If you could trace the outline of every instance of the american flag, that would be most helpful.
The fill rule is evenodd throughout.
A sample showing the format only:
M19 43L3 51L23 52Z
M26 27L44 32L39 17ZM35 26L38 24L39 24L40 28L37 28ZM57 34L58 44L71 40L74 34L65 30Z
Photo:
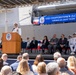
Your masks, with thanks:
M39 19L38 18L34 18L33 20L33 24L39 24Z

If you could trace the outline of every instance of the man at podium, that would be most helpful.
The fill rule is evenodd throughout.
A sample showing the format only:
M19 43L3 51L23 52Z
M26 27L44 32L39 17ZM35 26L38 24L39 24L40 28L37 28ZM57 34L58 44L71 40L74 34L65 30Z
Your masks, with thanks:
M21 32L20 28L19 28L17 23L14 24L15 28L13 28L12 32L7 32L2 34L2 53L13 54L19 54L21 51L21 38L20 34L21 36Z
M12 31L13 32L17 32L21 37L21 28L17 26L19 25L16 23L15 22L14 27Z

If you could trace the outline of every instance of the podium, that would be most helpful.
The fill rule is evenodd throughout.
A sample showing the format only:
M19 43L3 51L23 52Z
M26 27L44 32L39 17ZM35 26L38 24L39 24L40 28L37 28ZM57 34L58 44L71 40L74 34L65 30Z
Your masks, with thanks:
M13 54L19 54L21 51L21 37L18 33L14 32L10 33L2 33L2 53Z

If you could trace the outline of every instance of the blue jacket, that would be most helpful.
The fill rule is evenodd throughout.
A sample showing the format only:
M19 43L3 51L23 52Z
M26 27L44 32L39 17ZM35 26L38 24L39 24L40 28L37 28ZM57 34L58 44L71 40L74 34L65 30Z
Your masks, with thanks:
M13 71L16 71L17 67L18 67L19 61L16 61L16 62L10 65Z

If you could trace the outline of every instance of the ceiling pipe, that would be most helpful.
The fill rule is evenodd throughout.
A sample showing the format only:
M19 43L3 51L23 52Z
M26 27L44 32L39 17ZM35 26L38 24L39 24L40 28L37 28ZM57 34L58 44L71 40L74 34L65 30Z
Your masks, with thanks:
M72 3L68 3L56 5L53 4L53 5L39 6L35 9L38 10L49 10L50 8L51 12L53 10L58 10L62 9L60 10L64 9L68 9L72 8L70 9L74 8L72 9L76 8L76 2Z

